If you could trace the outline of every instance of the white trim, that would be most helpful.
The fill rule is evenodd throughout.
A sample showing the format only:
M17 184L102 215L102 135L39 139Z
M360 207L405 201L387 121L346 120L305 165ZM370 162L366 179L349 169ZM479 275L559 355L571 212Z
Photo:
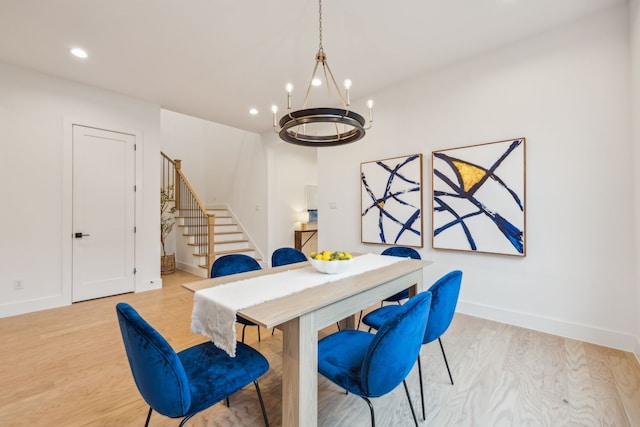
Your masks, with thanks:
M0 318L2 318L24 314L44 310L61 307L71 304L71 298L64 295L54 295L56 296L43 297L4 304L0 304Z
M619 332L552 318L540 316L533 314L514 311L486 305L472 303L460 300L457 306L457 311L463 314L508 324L568 338L596 344L629 352L633 351L635 339L636 356L639 356L640 343L632 335Z
M73 232L73 167L73 126L77 125L132 135L134 136L136 147L134 170L135 175L134 179L137 191L134 197L134 226L138 226L143 223L142 212L142 196L144 145L143 132L128 129L117 125L109 125L88 120L80 119L75 117L63 116L63 136L62 159L63 168L62 175L62 274L62 304L56 305L70 305L72 301L73 258L71 237ZM143 259L141 252L142 248L137 233L134 238L134 267L139 269L137 263ZM134 279L134 288L135 292L149 288L141 282L140 274L135 274Z
M198 266L189 265L185 263L178 261L176 261L176 268L182 271L183 271L199 276L199 277L208 278L207 271L207 270Z

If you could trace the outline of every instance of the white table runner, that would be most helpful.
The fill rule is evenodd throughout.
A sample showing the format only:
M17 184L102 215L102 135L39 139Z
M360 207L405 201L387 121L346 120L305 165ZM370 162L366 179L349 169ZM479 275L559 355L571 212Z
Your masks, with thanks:
M194 293L194 306L192 314L192 332L203 335L211 339L216 346L224 350L231 356L235 356L236 344L236 314L238 310L262 303L266 301L279 298L306 289L387 266L403 260L399 257L370 254L354 257L351 267L345 272L338 274L323 274L309 266L232 282L198 291Z

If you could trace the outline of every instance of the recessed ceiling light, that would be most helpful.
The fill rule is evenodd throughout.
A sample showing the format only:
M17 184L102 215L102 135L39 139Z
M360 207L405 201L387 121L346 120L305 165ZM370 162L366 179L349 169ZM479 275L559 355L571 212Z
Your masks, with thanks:
M255 108L251 108L249 111L250 114L252 115L256 115L258 114L258 110Z
M87 52L83 49L78 47L75 47L70 49L71 54L79 58L85 59L89 57L88 56Z

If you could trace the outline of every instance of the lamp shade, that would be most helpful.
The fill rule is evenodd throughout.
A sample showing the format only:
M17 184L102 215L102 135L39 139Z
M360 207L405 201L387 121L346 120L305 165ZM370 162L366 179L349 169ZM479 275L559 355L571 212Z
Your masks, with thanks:
M303 212L298 212L296 218L298 222L303 223L308 223L309 221L309 212L307 211L301 211Z

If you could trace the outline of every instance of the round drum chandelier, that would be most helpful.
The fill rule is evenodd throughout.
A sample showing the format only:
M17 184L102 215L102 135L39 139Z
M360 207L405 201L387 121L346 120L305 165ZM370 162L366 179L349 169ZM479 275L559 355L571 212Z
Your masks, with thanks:
M372 114L373 102L368 100L368 120L350 108L350 94L351 80L344 80L344 95L339 87L330 68L323 48L322 29L322 0L319 0L319 49L315 56L315 64L304 100L302 108L298 110L291 110L293 85L289 83L286 85L287 99L287 112L277 121L278 107L274 104L271 108L273 115L273 127L275 132L279 134L280 138L289 143L309 147L323 147L343 145L357 141L364 137L366 132L372 125ZM337 107L322 107L308 108L307 105L314 86L322 86L322 76L326 85L330 105L332 100Z

